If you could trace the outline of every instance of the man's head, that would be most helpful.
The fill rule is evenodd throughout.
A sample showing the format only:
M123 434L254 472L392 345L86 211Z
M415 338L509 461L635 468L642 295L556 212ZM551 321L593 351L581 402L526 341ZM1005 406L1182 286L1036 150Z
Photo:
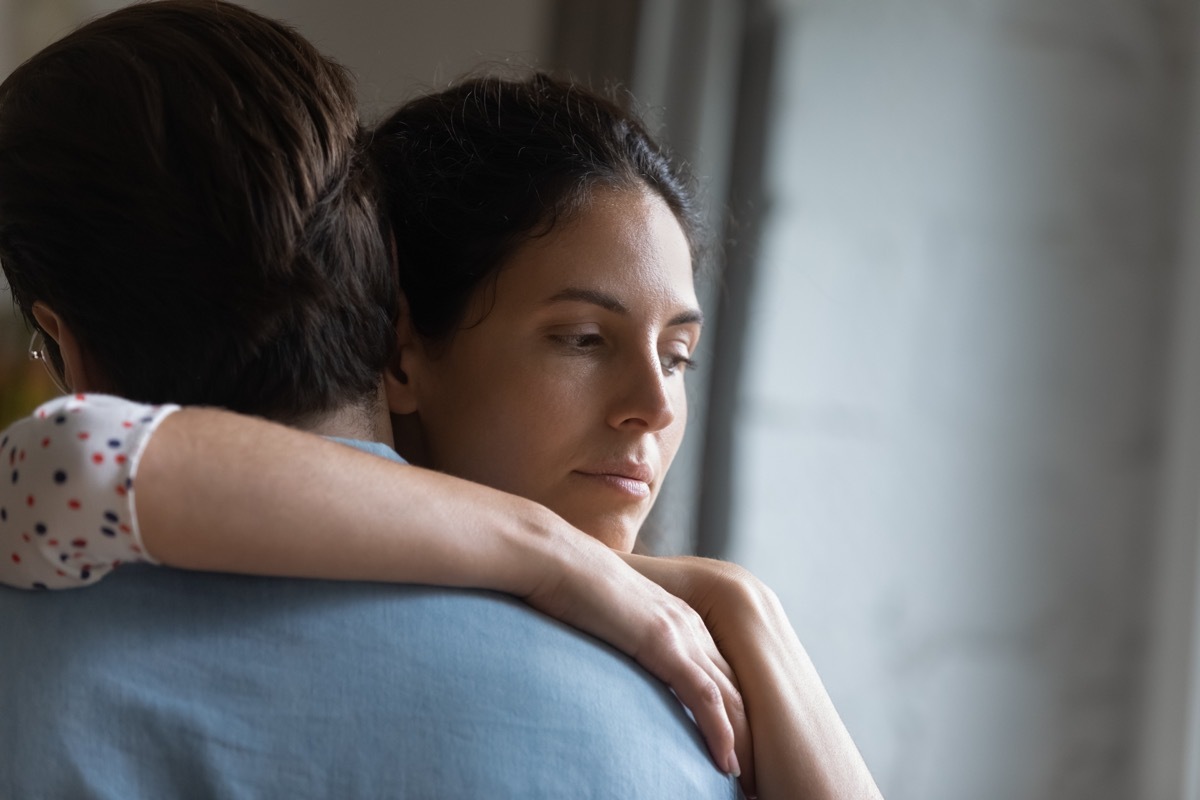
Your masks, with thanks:
M216 405L298 423L344 407L374 400L394 336L397 288L381 237L350 77L290 28L236 6L213 0L171 0L126 8L100 18L38 53L0 85L0 260L22 314L34 325L34 305L52 311L78 342L104 389L146 401Z

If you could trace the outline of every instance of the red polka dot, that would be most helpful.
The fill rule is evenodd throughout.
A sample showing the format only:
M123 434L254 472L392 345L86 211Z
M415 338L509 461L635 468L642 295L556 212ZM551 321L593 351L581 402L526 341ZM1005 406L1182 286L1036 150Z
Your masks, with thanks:
M82 538L79 538L72 540L71 545L77 548L85 548L87 545L87 540Z
M41 419L45 419L48 413L44 410L40 410L37 416Z
M116 493L121 496L125 496L127 492L126 488L123 486L116 486Z
M35 498L33 495L29 495L26 500L26 502L29 507L33 507L35 504Z
M15 553L11 554L11 559L13 562L18 564L21 563L21 559L19 555Z
M84 394L78 392L75 396L76 401L77 400L82 401L86 399Z
M61 577L66 577L66 573L60 569L56 569L56 574Z
M88 432L81 432L76 435L81 440L87 440L90 435Z
M76 510L81 509L81 504L79 500L75 499L68 500L68 505L71 509Z
M31 536L27 533L23 533L22 536L23 541L27 542L27 543L32 541L32 540Z
M49 539L47 543L50 547L57 547L58 545L58 540L56 539Z
M98 464L102 464L104 460L104 455L98 452L93 454L92 459L93 463Z
M48 447L51 443L51 439L49 438L44 438L41 443L41 446L44 448Z
M133 427L133 422L129 421L126 421L121 424L124 428L128 429Z
M114 459L115 463L120 464L126 463L127 459L126 454L117 454Z
M130 548L133 552L140 554L142 553L142 552L141 548L136 545L131 545Z
M23 462L25 460L26 456L26 452L22 449L19 453L18 460L19 462Z

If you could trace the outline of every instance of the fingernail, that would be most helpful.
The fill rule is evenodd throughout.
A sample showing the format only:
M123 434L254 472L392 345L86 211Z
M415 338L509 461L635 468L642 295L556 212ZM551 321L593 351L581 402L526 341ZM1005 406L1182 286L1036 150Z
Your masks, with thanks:
M735 778L739 778L741 774L740 766L735 752L731 752L727 761L727 768L725 772Z

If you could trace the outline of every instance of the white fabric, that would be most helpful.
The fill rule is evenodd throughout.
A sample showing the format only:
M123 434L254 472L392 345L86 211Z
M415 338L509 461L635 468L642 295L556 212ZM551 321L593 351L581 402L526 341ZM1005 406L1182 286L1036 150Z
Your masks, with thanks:
M162 420L179 408L174 405L152 406L104 395L73 395L50 401L0 434L0 584L27 589L58 589L79 587L96 582L124 561L155 561L145 550L137 523L134 502L135 477L140 459L152 434Z

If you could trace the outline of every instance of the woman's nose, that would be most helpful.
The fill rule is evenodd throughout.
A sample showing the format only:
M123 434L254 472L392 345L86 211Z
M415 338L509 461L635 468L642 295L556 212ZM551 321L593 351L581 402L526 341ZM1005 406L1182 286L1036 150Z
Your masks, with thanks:
M663 430L676 420L676 403L681 400L674 397L670 381L680 379L664 374L660 357L655 352L651 357L641 356L636 364L630 363L611 385L612 395L608 422L614 427L621 428L634 427L654 431Z

